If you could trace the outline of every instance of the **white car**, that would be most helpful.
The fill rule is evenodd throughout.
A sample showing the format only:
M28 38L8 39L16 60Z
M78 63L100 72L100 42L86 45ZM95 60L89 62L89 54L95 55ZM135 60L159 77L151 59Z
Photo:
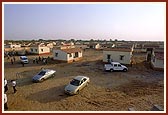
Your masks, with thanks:
M81 90L86 86L87 86L90 81L89 77L83 76L77 76L72 80L71 80L69 84L66 86L64 90L66 94L72 95L79 94L80 89Z
M128 71L128 68L127 67L123 65L118 62L112 62L109 64L105 64L104 66L104 70L107 71L112 71L110 72L117 71L124 71L124 72Z
M20 59L21 63L27 64L28 63L29 63L27 56L20 56Z
M32 81L35 82L40 82L44 81L44 80L49 78L55 76L55 72L57 71L53 70L47 69L42 69L39 73L32 78Z

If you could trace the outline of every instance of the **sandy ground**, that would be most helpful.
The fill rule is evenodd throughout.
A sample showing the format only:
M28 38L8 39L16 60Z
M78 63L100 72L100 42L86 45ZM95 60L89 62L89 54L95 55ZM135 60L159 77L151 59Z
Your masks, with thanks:
M16 62L12 65L10 62L10 60L4 59L4 71L5 77L9 83L9 90L7 91L8 101L8 111L128 111L128 108L133 108L138 111L150 111L154 104L156 104L164 108L164 72L156 71L153 70L144 62L145 58L145 54L135 54L134 57L136 64L131 67L129 66L129 72L106 72L103 70L102 55L102 51L92 50L87 50L84 52L84 56L83 60L69 64L65 63L57 63L50 60L47 66L41 63L37 64L33 64L32 59L36 56L28 56L31 62L23 67L19 62L19 57L16 57ZM64 88L75 75L84 75L90 77L90 84L81 91L79 95L69 96L64 93ZM39 72L42 67L57 70L55 77L48 79L41 83L34 83L31 81L33 76ZM12 78L17 80L17 92L13 95L13 90L10 82L9 82Z

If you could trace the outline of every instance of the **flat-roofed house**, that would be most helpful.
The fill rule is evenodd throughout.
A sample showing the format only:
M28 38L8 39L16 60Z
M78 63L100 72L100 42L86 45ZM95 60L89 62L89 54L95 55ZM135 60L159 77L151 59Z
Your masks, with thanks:
M15 44L9 43L11 44L7 44L3 47L6 48L20 48L21 46L21 44Z
M35 45L31 45L30 49L30 53L35 54L41 55L44 54L49 54L50 52L50 48L49 47L44 45L45 44L37 44Z
M106 62L104 63L112 61L119 62L123 64L131 64L132 56L132 52L133 52L132 48L107 48L103 50L103 62Z
M80 60L80 58L81 60L83 55L82 54L82 49L78 48L66 48L64 49L53 49L53 59L58 61L61 62L67 62L68 63Z
M100 47L101 47L99 43L90 43L88 46L89 48L94 49L100 49Z
M164 70L164 49L155 49L152 51L151 60L151 65L154 70Z

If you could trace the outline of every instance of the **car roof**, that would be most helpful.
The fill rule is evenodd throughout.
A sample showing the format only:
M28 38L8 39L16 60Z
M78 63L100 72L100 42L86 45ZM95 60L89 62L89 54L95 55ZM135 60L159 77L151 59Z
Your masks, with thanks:
M89 78L85 76L77 76L73 79L79 80L79 81L84 78Z

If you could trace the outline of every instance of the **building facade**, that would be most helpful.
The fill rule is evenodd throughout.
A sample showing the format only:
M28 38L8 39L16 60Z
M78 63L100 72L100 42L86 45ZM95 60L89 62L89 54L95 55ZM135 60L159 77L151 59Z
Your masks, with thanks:
M68 48L66 49L53 49L53 59L60 62L67 62L68 63L80 60L80 58L81 60L83 55L82 54L82 49L78 48Z
M131 64L132 56L132 52L133 52L131 48L125 49L127 48L122 49L124 48L107 48L109 49L104 49L103 52L103 62L106 62L104 63L112 61L117 62L119 62L123 64Z

